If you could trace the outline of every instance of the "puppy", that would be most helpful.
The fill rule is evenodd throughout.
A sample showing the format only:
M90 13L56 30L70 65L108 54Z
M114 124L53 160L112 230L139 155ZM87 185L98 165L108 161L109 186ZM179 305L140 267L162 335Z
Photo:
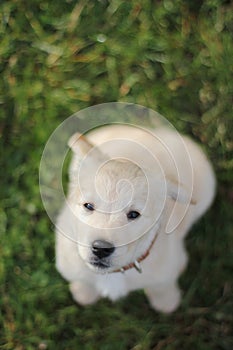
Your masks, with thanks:
M213 200L215 189L215 177L211 166L201 149L191 140L168 128L160 128L152 130L126 125L113 124L107 126L103 126L90 132L85 136L78 134L73 135L69 141L69 145L73 152L73 156L69 171L69 184L67 200L57 220L56 243L56 267L61 274L70 284L70 289L75 301L82 305L94 303L101 297L107 297L114 301L137 289L143 289L153 309L167 313L174 311L180 303L181 295L177 282L187 263L187 255L184 245L184 238L191 226L207 209Z

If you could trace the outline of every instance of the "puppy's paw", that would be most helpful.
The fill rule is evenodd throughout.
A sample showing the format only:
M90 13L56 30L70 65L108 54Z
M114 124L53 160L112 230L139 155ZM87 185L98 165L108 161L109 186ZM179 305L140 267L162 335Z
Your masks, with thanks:
M86 284L80 281L76 281L71 283L70 284L70 289L73 299L79 304L84 306L95 303L99 298L99 296L97 292L93 287Z
M153 308L158 311L165 313L170 313L176 310L178 307L180 303L181 297L181 293L179 289L176 285L172 284L174 285L170 285L163 289L159 288L150 288L145 290L145 294L146 294L152 307Z

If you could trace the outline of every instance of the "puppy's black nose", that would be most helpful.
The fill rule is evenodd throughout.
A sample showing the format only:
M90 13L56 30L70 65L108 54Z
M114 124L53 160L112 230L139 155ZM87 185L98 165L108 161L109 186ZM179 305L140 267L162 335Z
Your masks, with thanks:
M98 257L100 259L105 258L109 256L114 252L115 248L112 244L106 241L101 240L97 240L92 243L92 253Z

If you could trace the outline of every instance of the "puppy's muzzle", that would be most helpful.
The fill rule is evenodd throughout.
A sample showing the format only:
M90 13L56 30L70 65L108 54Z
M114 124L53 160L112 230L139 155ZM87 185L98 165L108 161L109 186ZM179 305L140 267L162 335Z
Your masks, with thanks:
M101 240L97 240L92 243L92 252L97 258L101 260L102 259L107 258L115 251L115 247L109 242Z

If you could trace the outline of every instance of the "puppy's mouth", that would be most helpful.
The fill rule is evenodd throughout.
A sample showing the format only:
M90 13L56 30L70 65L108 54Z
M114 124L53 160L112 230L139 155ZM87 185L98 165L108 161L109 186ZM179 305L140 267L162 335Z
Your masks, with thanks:
M93 258L89 261L88 265L93 269L98 272L107 272L110 268L111 266L110 259L105 259Z
M141 255L136 259L134 261L122 266L123 267L114 267L112 263L111 258L107 257L102 257L92 256L87 264L93 270L98 273L119 272L123 273L128 270L132 268L135 268L137 272L142 273L142 269L140 263L145 259L146 259L150 252L150 251L158 236L158 234L156 234L151 242L151 243L147 250Z

